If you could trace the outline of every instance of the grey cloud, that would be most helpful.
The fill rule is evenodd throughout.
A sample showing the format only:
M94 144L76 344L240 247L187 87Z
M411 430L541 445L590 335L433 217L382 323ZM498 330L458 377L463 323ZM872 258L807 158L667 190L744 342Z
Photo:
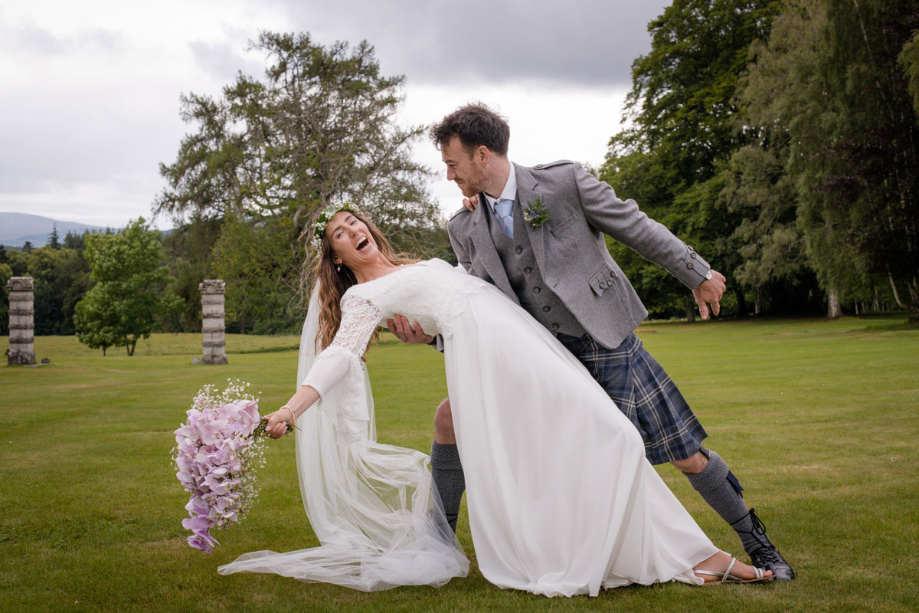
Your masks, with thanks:
M206 73L223 83L228 84L233 80L239 71L252 76L261 76L265 65L251 54L243 55L244 45L237 45L224 42L216 44L210 44L198 41L189 42L189 48L196 63Z
M13 52L17 51L31 56L52 55L60 55L66 53L68 45L66 40L40 28L31 25L17 28L3 28L0 32L0 48Z
M170 92L155 94L131 90L109 90L103 98L91 88L70 90L60 96L54 96L35 85L19 88L14 92L0 92L0 107L6 110L0 121L0 142L11 144L0 148L0 194L65 190L81 184L110 184L127 191L147 189L151 200L158 183L155 170L158 162L172 160L183 129L177 111L177 96Z
M64 55L76 52L93 52L104 54L120 51L126 47L126 42L122 34L113 31L95 28L86 30L67 37L59 36L32 23L17 27L0 27L0 49L33 58Z
M634 59L651 50L647 24L671 3L667 0L570 0L566 2L539 2L519 0L468 0L464 3L408 0L375 1L369 0L342 0L330 3L304 3L297 0L275 0L286 8L291 18L291 29L310 32L316 40L326 43L345 37L352 43L365 39L375 46L384 71L388 74L406 74L414 84L466 83L477 84L483 81L496 84L538 82L593 87L628 86L631 80L631 65Z

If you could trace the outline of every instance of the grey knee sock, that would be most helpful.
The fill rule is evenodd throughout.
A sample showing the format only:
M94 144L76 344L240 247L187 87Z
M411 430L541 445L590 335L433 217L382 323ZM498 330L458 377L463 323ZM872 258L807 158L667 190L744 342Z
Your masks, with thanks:
M742 498L740 485L722 458L712 450L702 449L703 454L708 457L708 464L700 473L694 474L685 473L692 486L719 515L734 528L742 542L744 549L748 554L760 548L769 542L759 524L755 524L751 513Z
M440 496L446 517L451 529L455 532L462 498L465 488L464 474L456 445L439 444L435 441L432 445L431 454L432 479Z

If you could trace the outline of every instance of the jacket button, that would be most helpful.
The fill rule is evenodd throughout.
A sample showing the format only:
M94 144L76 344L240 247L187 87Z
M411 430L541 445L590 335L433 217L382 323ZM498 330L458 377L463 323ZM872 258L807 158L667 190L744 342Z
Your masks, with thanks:
M523 249L519 246L517 246L515 250L515 251L517 254L521 254Z
M529 274L533 271L532 270L530 267L526 267L524 270L525 274Z
M697 258L697 254L694 252L693 251L690 255L690 256L692 259L696 259Z
M693 269L693 267L694 267L692 262L690 262L686 264L688 269Z
M559 324L555 323L552 324L552 329L556 331L560 328Z
M551 308L552 307L546 306L544 306L543 309L543 311L547 313L550 312Z
M538 294L541 292L541 288L537 286L533 288L533 292L536 294Z
M607 285L608 284L604 281L601 281L599 284L599 288L601 289L605 289Z

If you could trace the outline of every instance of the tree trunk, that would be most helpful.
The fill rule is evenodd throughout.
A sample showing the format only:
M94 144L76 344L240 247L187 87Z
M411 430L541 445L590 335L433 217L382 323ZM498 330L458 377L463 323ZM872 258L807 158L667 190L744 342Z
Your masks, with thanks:
M911 300L909 307L910 315L909 322L915 322L919 321L919 281L915 278L908 285Z
M686 298L686 315L687 323L695 323L695 311L697 304L690 298Z
M738 309L738 313L739 317L744 318L748 316L747 310L747 306L744 293L741 289L735 287L734 292L736 301L737 299Z
M842 314L839 299L838 290L833 286L827 288L828 309L828 313L827 315L828 319L836 319L840 318Z
M907 309L907 307L902 301L900 297L892 273L888 272L888 276L893 294L896 304L902 309Z

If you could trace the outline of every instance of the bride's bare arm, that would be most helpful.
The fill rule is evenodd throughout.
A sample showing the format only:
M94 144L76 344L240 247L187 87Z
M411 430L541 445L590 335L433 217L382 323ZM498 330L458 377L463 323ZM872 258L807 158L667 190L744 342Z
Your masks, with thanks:
M285 407L267 416L269 421L265 431L273 438L279 438L285 434L287 430L286 424L293 422L291 411L297 418L301 415L319 399L320 395L312 386L304 385L297 391L285 405Z

